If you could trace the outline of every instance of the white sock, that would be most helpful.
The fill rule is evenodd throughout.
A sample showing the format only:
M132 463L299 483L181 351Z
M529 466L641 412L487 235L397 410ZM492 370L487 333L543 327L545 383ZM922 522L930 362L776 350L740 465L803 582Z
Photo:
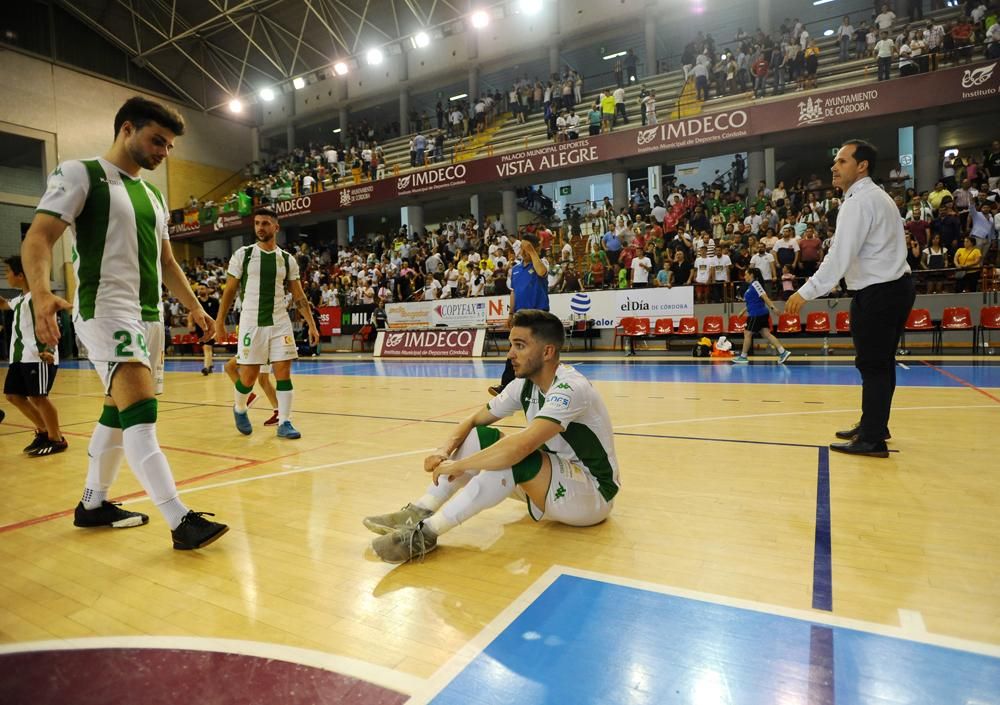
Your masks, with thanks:
M432 511L436 511L459 490L467 485L470 481L479 471L470 471L457 476L453 480L449 480L447 476L440 477L437 485L430 483L423 496L413 503L417 506ZM481 450L481 446L477 432L474 428L466 437L463 442L452 456L455 460L467 457Z
M133 471L145 490L167 521L171 529L176 528L188 511L178 498L177 491L168 462L159 446L154 423L141 423L128 428L123 431L124 452Z
M248 411L247 400L251 391L245 393L240 391L239 386L235 386L234 389L234 407L237 412L244 413Z
M437 485L431 483L426 490L424 495L413 503L416 506L434 512L438 510L459 490L466 486L471 479L476 475L478 471L464 472L450 480L447 476L440 477Z
M123 433L121 429L98 423L93 431L88 448L88 470L82 502L85 509L97 509L107 498L109 489L115 480L124 456Z
M281 391L280 390L276 392L278 400L279 423L283 423L290 420L290 416L292 405L294 390Z
M503 470L480 472L438 512L433 516L423 521L423 525L439 536L478 513L498 504L508 497L516 488L512 470L508 468Z

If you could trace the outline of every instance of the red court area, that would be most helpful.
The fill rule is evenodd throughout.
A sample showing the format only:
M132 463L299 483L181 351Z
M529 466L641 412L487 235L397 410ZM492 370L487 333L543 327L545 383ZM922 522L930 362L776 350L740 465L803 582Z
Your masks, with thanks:
M178 703L239 703L243 705L328 705L349 703L353 705L401 705L409 696L358 679L326 670L278 660L238 654L172 649L103 648L99 649L38 651L0 656L0 702L4 705L100 705L122 701L124 694L130 694L127 699L140 705L174 705Z

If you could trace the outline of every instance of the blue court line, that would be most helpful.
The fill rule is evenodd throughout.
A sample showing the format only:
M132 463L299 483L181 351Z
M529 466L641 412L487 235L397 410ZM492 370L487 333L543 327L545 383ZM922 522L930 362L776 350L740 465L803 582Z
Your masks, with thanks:
M836 683L835 663L834 631L830 627L813 624L810 628L809 659L809 678L806 705L835 705L836 699L835 681Z
M812 607L816 609L833 611L832 576L831 514L830 495L829 448L821 447L818 450L818 468L813 573L813 584Z
M806 616L787 616L564 574L542 592L430 701L435 705L669 705L774 705L781 703L836 705L994 703L1000 690L1000 658L812 621Z

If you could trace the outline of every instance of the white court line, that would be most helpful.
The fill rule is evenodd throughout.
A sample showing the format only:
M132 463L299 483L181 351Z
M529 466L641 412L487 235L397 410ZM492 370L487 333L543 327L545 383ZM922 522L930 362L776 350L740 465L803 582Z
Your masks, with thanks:
M274 478L343 466L401 457L422 453L428 453L435 448L426 448L397 453L354 459L302 468L298 468L245 478L234 479L229 481L198 486L179 490L178 494L185 494L251 482L259 480ZM147 495L120 502L124 504L133 504L151 500Z
M762 413L709 417L694 417L682 419L665 420L622 425L616 425L614 430L664 425L711 421L721 421L756 418L830 414L847 413L861 413L861 408L850 408L848 409L837 409L809 411ZM993 409L1000 410L998 406L994 404L978 405L925 406L913 407L893 407L892 412L905 411L956 409Z
M423 684L421 688L413 693L405 705L425 705L436 696L529 606L567 569L554 564L491 621Z
M899 608L898 612L900 620L900 626L909 634L923 635L928 632L921 613L917 611Z
M354 459L302 468L298 468L217 483L197 486L179 490L177 494L186 494L273 478L349 465L390 459L429 452L435 448L425 448L390 454ZM860 413L860 408L801 412L784 412L713 417L695 417L684 419L665 420L615 426L614 431L625 429L698 422L732 420L738 419L843 413ZM1000 406L992 405L902 407L893 409L893 411L960 409L978 408L1000 410ZM127 505L149 501L149 496L143 496L121 502Z
M660 584L554 565L564 574L679 597L815 623L827 626L841 628L984 655L994 658L1000 658L1000 645L981 642L932 633L925 630L920 633L902 626L888 625L838 616L825 611L811 610L788 607L666 586ZM914 615L919 613L901 609Z
M164 636L120 636L116 637L95 637L40 641L0 645L0 654L7 654L46 651L106 649L163 649L197 651L235 654L277 660L311 667L341 674L405 694L413 693L423 688L424 680L392 669L351 658L298 647L254 641L204 637Z
M492 620L455 655L427 680L405 705L426 705L437 695L496 638L561 575L566 575L729 607L888 637L1000 658L1000 645L990 644L916 630L913 625L893 626L836 616L827 612L793 608L666 586L659 584L557 565L553 565L505 609ZM904 612L920 617L918 613L900 609L901 620Z
M909 370L910 368L905 364L901 362L897 362L897 365L903 369L905 370Z

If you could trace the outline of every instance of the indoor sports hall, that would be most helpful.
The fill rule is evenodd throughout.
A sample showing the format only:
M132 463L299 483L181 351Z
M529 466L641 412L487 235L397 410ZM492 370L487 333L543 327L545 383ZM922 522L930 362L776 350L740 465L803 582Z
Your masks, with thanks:
M159 433L186 503L215 512L232 526L229 536L200 552L169 551L167 529L155 515L146 527L93 533L73 527L71 518L100 390L94 373L75 363L64 364L56 397L71 450L58 456L6 465L7 499L0 515L3 689L14 702L55 702L52 689L68 688L87 703L93 669L114 673L116 691L150 688L149 703L190 697L206 702L514 703L741 703L994 702L1000 689L997 600L995 443L988 434L1000 418L1000 367L972 359L909 359L899 364L889 461L843 456L828 451L833 430L852 424L859 412L859 388L851 361L812 357L779 366L762 358L749 367L672 358L623 362L619 355L569 358L599 389L614 420L623 487L610 520L586 530L530 520L521 501L509 500L452 531L425 560L392 567L373 556L361 517L403 506L426 486L421 460L458 420L488 399L486 387L502 370L498 361L377 361L357 356L298 364L300 442L283 441L259 425L270 411L251 410L256 433L244 438L232 427L229 384L199 374L196 362L168 362ZM10 417L0 428L3 457L15 457L31 431ZM151 509L130 473L122 472L115 498L133 509Z

